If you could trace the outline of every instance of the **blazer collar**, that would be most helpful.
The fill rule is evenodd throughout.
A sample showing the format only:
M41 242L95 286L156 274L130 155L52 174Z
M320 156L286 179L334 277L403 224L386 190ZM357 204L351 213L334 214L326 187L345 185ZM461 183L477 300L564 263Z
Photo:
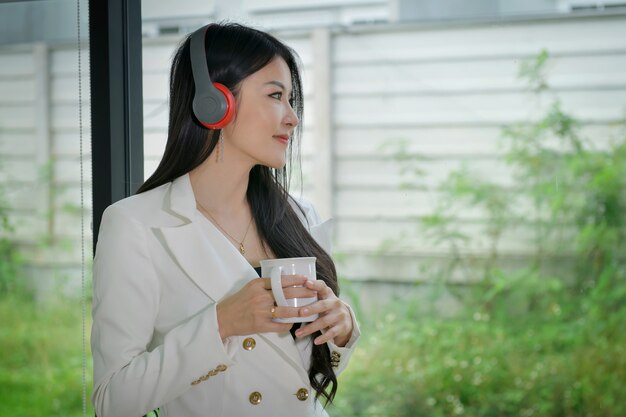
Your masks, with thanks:
M169 191L166 196L164 203L164 209L174 215L190 222L194 219L196 211L196 201L190 179L189 174L184 174L184 175L176 179L171 183Z
M250 280L258 277L256 271L222 233L210 221L198 217L195 198L188 174L185 174L172 182L164 200L163 209L170 214L180 219L183 223L177 226L159 227L157 231L163 238L165 245L179 266L198 287L202 291L215 302L237 291ZM259 335L282 353L300 375L304 382L308 381L308 375L303 366L302 358L290 334L287 332L283 334L273 333L263 333ZM207 227L200 227L199 221L206 221Z
M240 289L233 285L257 277L255 270L230 242L210 221L200 218L201 214L196 210L196 202L189 176L185 174L172 182L168 191L165 195L163 207L165 211L181 220L182 224L158 228L164 239L167 248L181 268L196 285L212 299L217 302L230 293L235 292Z

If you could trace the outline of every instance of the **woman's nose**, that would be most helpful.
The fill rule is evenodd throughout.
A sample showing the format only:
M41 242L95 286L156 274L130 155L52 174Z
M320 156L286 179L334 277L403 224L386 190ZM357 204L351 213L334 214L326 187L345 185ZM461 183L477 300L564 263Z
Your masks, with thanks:
M288 109L284 119L284 123L289 126L294 127L298 125L299 121L297 115L291 105L287 105Z

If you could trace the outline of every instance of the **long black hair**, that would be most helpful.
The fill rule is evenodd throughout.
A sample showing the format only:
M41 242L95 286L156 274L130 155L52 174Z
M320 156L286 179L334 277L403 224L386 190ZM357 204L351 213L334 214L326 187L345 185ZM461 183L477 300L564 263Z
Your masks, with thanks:
M288 200L290 170L294 156L299 157L299 143L302 132L303 100L302 86L296 52L271 35L261 31L235 23L218 24L207 25L205 44L208 69L212 81L222 83L238 97L240 84L244 79L262 68L275 58L280 57L287 63L291 73L293 94L292 105L300 122L293 133L288 150L288 163L280 170L256 164L251 170L246 196L261 238L278 258L316 256L317 279L321 279L339 296L339 291L335 266L331 257L312 237L299 219ZM192 102L195 89L190 62L190 36L186 36L174 55L170 73L170 107L167 144L161 162L150 178L138 189L139 194L169 182L193 170L209 157L216 146L220 130L207 131L193 115ZM337 390L337 379L331 364L328 344L317 345L313 344L310 369L308 373L311 386L316 392L316 397L323 396L327 404L333 400ZM322 334L318 331L313 338Z

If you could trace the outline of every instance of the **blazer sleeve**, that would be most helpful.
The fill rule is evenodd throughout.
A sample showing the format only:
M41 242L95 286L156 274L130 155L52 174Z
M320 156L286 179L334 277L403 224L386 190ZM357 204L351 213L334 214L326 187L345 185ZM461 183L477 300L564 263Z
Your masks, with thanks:
M349 340L344 347L338 347L332 340L327 342L331 357L331 365L333 366L335 374L338 375L342 373L347 366L351 356L355 350L356 344L360 337L360 329L353 310L345 301L344 304L349 308L353 326L353 330Z
M310 233L317 242L331 255L332 232L333 218L323 221L312 203L302 197L297 201L305 210ZM344 300L344 303L350 311L352 321L353 329L350 339L344 347L339 347L332 341L327 342L331 357L331 363L333 366L335 374L338 375L345 369L360 337L360 329L353 310Z
M162 344L148 352L159 307L159 282L151 260L146 238L147 227L134 218L123 208L114 205L104 210L93 268L93 320L91 341L94 369L94 388L92 399L98 417L140 416L179 396L192 387L192 382L214 369L225 372L232 362L219 335L215 303L210 304L167 333Z

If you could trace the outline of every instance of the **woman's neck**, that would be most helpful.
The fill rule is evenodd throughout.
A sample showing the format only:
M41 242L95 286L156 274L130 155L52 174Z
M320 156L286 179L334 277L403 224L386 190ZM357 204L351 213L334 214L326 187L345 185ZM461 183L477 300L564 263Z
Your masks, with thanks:
M230 217L248 209L246 195L251 167L245 164L239 164L227 161L216 162L215 157L212 155L200 165L189 173L191 183L196 199L203 208L220 217Z

